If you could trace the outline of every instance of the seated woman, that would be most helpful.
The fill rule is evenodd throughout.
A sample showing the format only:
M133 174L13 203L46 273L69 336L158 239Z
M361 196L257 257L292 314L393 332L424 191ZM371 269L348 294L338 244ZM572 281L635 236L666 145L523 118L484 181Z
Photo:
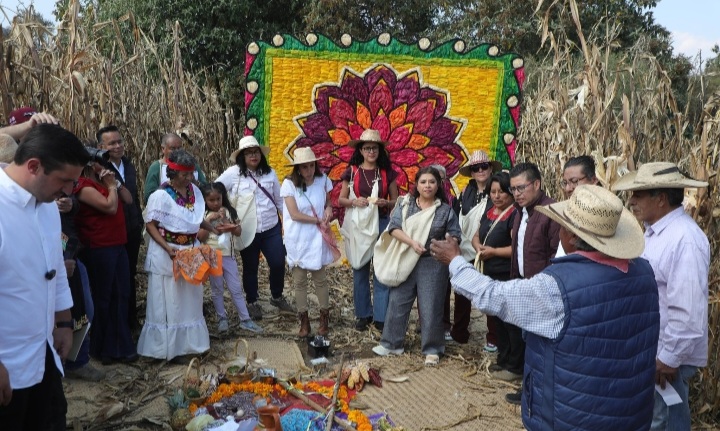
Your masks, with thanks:
M130 362L138 358L128 322L128 303L130 292L130 273L127 253L124 245L127 241L124 212L119 206L120 199L126 203L132 203L132 196L119 182L112 171L104 167L104 151L89 147L88 152L95 157L85 168L74 191L80 204L75 220L80 240L85 247L80 258L87 266L94 307L94 318L91 332L90 351L91 355L101 360L104 365L110 365L113 361Z
M398 286L390 289L388 306L381 341L373 350L377 355L386 356L392 354L398 355L404 352L403 345L411 309L417 296L419 312L422 316L421 323L421 340L422 353L426 355L425 364L431 366L436 365L445 347L444 331L442 322L444 302L449 275L447 266L441 264L431 257L429 250L430 241L434 239L443 240L447 233L459 242L461 235L458 220L448 203L441 185L440 173L434 168L426 167L419 170L416 176L414 192L403 199L397 199L399 203L391 214L388 230L393 237L411 247L420 257L417 263L407 279ZM404 213L407 219L433 206L435 210L428 237L421 240L412 238L402 230ZM407 205L407 211L400 207Z
M203 353L209 349L209 334L203 314L203 289L181 277L173 278L173 261L177 251L192 248L196 241L196 236L201 226L212 233L219 233L209 222L204 220L205 204L201 191L193 183L196 162L194 157L180 148L169 155L167 173L169 181L162 184L149 198L145 215L146 228L152 240L148 247L145 269L148 273L148 285L146 319L138 343L138 352L143 356L171 360L177 363L187 363L191 360L187 355Z

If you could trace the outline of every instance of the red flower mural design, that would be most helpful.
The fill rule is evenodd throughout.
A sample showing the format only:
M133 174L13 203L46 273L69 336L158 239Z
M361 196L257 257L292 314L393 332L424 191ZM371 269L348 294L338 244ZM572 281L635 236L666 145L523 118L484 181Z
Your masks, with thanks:
M462 120L448 118L448 93L427 85L423 86L419 70L411 70L400 76L392 67L386 64L372 66L363 75L346 68L338 85L321 85L316 88L314 97L315 111L298 117L294 119L302 133L286 150L291 154L295 147L311 147L316 154L326 156L318 163L334 183L332 198L336 206L341 187L340 176L346 170L354 149L348 146L348 142L359 137L368 128L377 129L388 144L387 149L394 169L398 174L397 182L402 194L406 193L418 170L422 167L437 163L446 167L448 177L454 176L467 159L466 151L462 145L456 142L465 124Z

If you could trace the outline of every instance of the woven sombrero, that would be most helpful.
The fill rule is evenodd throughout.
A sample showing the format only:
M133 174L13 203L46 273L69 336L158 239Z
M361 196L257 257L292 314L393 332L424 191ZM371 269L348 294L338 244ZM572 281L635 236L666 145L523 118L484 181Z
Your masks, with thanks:
M579 237L598 251L608 256L623 259L632 259L641 255L645 245L643 232L635 218L624 206L622 201L613 193L601 187L594 185L580 185L575 189L573 194L568 200L545 206L537 206L536 210L557 222L566 229Z
M667 162L655 162L643 164L637 171L626 174L613 184L612 191L622 191L645 190L668 188L700 188L709 186L707 182L698 181L684 176L675 164Z

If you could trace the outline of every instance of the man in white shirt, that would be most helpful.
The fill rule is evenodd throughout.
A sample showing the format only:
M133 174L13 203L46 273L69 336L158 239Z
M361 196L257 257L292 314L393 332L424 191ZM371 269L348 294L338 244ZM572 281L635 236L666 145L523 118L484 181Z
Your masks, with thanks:
M705 188L709 183L686 178L674 163L656 162L643 164L639 169L624 176L612 186L614 191L631 191L630 207L636 218L645 225L645 247L642 257L648 260L654 271L659 293L660 321L660 331L656 362L656 383L664 389L669 382L682 398L681 403L668 406L660 395L656 392L652 430L690 431L691 422L689 400L689 379L697 373L697 368L706 366L708 359L708 295L710 250L707 236L683 209L684 188Z
M67 406L62 387L62 361L67 355L72 343L71 295L69 290L61 243L61 223L55 199L72 192L73 186L90 157L79 140L70 132L54 124L38 124L30 130L19 145L12 163L0 169L0 283L0 395L0 423L3 429L18 430L64 430Z

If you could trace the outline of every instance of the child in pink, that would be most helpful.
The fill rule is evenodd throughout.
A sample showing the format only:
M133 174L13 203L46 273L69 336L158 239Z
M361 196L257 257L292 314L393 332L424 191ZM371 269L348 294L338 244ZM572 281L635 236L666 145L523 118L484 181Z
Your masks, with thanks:
M211 223L222 234L216 235L201 228L198 234L198 239L215 249L221 251L223 258L223 276L210 276L211 296L218 318L218 332L228 332L229 324L223 298L225 283L230 293L240 318L239 328L261 334L262 328L252 321L248 312L241 281L238 272L238 267L233 248L233 237L241 234L241 229L236 210L230 205L225 187L221 182L214 182L201 187L206 206L205 220Z

